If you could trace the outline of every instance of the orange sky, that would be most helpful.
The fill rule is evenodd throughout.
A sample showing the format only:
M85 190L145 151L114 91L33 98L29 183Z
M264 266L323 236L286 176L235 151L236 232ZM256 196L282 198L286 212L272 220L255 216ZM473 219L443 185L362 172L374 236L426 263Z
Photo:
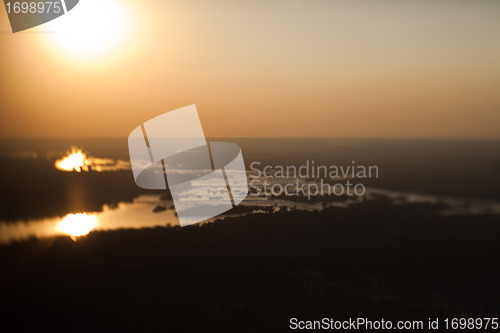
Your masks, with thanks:
M139 124L161 113L190 104L196 104L207 137L469 137L500 137L500 1L424 1L256 0L248 1L210 0L204 1L120 0L129 17L127 37L114 49L90 58L76 56L51 43L44 26L15 34L11 34L5 8L0 7L0 137L125 137ZM67 15L77 11L84 0Z

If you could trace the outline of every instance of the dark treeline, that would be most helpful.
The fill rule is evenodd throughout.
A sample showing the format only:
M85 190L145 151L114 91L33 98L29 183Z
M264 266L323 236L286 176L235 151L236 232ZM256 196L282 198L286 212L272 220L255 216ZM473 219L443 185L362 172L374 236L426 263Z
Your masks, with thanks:
M66 172L57 170L52 161L46 160L14 159L0 159L0 164L2 168L0 175L0 183L2 187L0 194L1 207L0 216L0 221L14 221L22 219L39 219L47 217L63 216L69 213L101 211L104 204L113 205L122 202L129 202L142 193L153 194L166 194L166 191L154 191L142 189L135 184L131 170L126 170L110 172Z
M500 227L496 218L484 216L468 217L444 217L434 214L432 205L392 206L389 201L366 202L350 209L331 208L320 213L294 212L270 214L255 214L199 226L94 232L74 242L67 237L31 241L0 247L1 276L2 326L9 330L32 329L98 331L145 331L192 332L214 331L225 332L287 332L291 316L310 321L330 317L336 318L363 317L374 319L413 320L421 319L427 322L429 317L477 317L498 316L500 308L499 267L497 263L500 252L498 238Z

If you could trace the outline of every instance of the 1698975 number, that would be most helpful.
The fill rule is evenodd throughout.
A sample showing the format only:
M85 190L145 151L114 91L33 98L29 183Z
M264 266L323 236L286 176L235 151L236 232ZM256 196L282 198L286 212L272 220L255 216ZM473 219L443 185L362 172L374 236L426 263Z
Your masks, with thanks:
M450 329L451 330L497 330L499 327L498 318L445 318L444 321L446 330Z
M32 1L30 2L7 2L5 3L8 14L12 13L17 14L21 13L25 14L29 13L33 14L38 13L54 13L59 14L62 10L60 1L52 2L54 1Z

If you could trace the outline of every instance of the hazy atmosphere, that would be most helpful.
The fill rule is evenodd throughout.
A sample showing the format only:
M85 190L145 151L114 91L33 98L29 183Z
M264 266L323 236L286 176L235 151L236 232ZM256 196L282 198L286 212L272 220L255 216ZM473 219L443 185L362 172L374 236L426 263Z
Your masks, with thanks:
M15 34L11 34L6 12L0 9L1 88L0 93L0 135L4 137L125 137L142 121L172 109L196 103L206 135L210 137L346 137L499 138L500 115L500 1L333 1L329 0L213 1L114 1L114 15L89 19L90 23L67 40L61 39L56 30L95 1L85 0L75 10L49 24ZM113 43L106 43L102 50L79 47L79 39L111 34Z

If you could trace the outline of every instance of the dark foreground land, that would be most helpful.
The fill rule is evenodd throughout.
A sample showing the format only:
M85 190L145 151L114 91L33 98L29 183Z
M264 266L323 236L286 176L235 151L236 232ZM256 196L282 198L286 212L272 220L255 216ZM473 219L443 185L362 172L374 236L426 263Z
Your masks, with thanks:
M500 225L497 217L441 217L434 214L431 206L392 206L380 200L349 209L331 209L318 213L295 212L253 215L199 226L103 232L95 232L74 242L66 237L31 241L0 248L1 275L0 280L1 319L2 331L18 331L22 329L77 331L259 332L288 332L290 317L308 320L318 320L324 317L408 320L455 317L499 317L500 311L500 242Z

